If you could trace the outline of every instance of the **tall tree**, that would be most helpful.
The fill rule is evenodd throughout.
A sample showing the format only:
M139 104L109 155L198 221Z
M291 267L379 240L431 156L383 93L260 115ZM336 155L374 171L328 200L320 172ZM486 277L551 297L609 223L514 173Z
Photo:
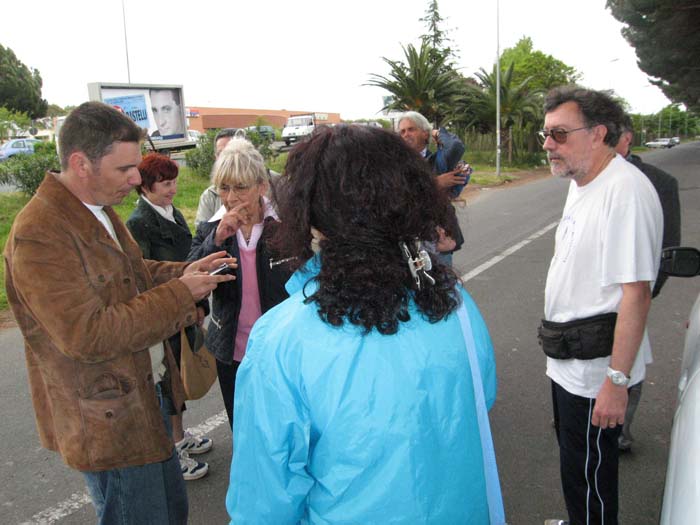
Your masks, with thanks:
M695 111L700 111L700 69L697 64L700 60L700 4L695 0L607 0L607 5L614 17L625 25L621 33L635 49L638 59L638 65L644 72L653 77L650 81L661 88L668 97L675 102L681 102Z
M45 117L48 106L47 101L41 98L42 80L38 70L30 69L19 60L11 49L0 45L0 105L13 111L26 113L32 118Z
M392 98L383 109L390 109L402 111L413 110L420 112L430 121L439 126L453 111L453 100L460 91L460 85L459 78L453 70L445 67L444 58L431 54L432 47L423 41L418 51L411 43L403 49L406 61L394 60L383 57L384 61L391 67L388 76L372 74L366 85L378 86L392 93Z
M430 56L431 60L439 60L443 62L443 68L453 69L453 63L458 57L458 52L449 45L453 42L449 37L450 29L443 29L443 24L446 20L441 17L437 0L429 0L428 7L423 18L418 19L425 24L427 32L420 37L421 41L430 47Z
M502 142L508 152L508 162L512 163L514 149L513 128L521 128L527 123L537 123L541 118L542 97L540 91L530 89L529 84L531 79L527 78L518 83L514 82L514 65L512 62L507 69L501 72L500 93L500 121ZM467 122L460 122L462 127L472 127L484 131L492 131L495 126L497 111L497 96L496 69L495 65L490 73L482 69L475 74L478 80L477 84L464 83L465 91L456 101L456 116L464 115L471 120Z
M26 113L13 111L1 106L0 107L0 139L4 138L8 138L14 135L17 130L25 129L29 127L31 123L31 120Z
M531 78L527 86L532 90L548 90L557 86L576 83L581 75L577 70L552 56L533 49L533 43L530 37L523 36L513 47L505 49L501 55L501 63L505 66L514 65L512 81L515 86L527 78Z

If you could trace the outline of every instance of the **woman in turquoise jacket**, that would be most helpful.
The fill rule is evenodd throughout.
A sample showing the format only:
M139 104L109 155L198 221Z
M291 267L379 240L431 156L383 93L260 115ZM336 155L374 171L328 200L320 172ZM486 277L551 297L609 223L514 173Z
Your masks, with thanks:
M291 297L265 314L255 323L236 383L234 417L234 452L226 503L233 524L504 524L502 503L487 414L496 396L495 366L489 333L475 303L457 282L455 274L423 249L421 240L434 241L450 204L434 185L428 166L393 133L365 126L340 126L322 130L290 152L285 176L278 187L281 227L276 241L285 256L306 262L286 285Z

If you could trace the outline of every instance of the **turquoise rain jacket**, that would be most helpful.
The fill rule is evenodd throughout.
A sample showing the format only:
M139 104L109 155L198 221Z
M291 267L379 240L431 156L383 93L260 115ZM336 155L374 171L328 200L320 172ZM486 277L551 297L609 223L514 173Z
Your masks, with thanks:
M492 449L489 432L485 448L480 436L471 370L457 313L431 325L411 303L411 318L393 335L380 335L376 330L363 336L361 328L347 323L339 329L321 321L314 303L304 304L304 297L316 289L317 258L310 261L305 272L299 270L286 285L291 297L262 316L253 328L244 360L238 370L234 410L234 450L226 505L234 525L340 524L489 524L483 449ZM461 290L473 336L486 406L491 407L496 397L496 372L491 340L478 308L466 291ZM497 473L495 483L500 501Z

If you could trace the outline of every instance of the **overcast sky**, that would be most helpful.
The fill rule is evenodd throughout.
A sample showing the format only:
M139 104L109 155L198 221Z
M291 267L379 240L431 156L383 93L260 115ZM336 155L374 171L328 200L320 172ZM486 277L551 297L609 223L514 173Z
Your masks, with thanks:
M389 68L380 58L402 59L401 45L417 42L425 27L419 20L424 14L428 0L245 0L216 1L212 0L124 0L130 74L132 83L182 84L187 106L202 106L337 112L345 119L377 116L385 91L363 85L372 73L387 74ZM3 2L0 44L11 48L23 63L40 71L44 84L42 97L61 106L78 104L86 100L88 82L128 82L121 0L34 0L30 2ZM650 85L645 74L638 69L634 51L620 34L621 26L605 8L605 0L500 0L500 48L513 46L523 36L531 36L535 48L558 58L582 73L582 84L599 90L612 88L629 102L634 112L653 113L669 103L659 89ZM440 12L461 55L458 64L466 76L481 68L490 69L496 57L496 0L439 0Z

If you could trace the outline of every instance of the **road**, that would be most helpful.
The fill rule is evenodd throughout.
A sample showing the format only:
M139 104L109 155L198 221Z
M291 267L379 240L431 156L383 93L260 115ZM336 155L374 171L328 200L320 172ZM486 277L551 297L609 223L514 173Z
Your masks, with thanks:
M491 419L507 514L510 525L540 524L545 518L562 517L565 513L560 490L556 441L551 426L549 383L544 374L544 357L536 342L535 331L543 309L544 280L553 248L554 229L549 227L559 219L566 191L566 182L550 177L522 186L484 191L479 198L457 212L466 237L465 247L455 256L455 268L469 278L465 285L477 301L490 329L496 351L500 391ZM4 407L0 438L5 456L0 463L0 500L3 523L94 523L94 513L86 497L81 475L65 467L57 456L40 448L33 420L20 334L14 328L0 332L0 348L5 360L0 375L0 394ZM660 297L654 300L648 326L656 361L649 369L634 429L637 439L632 452L621 459L621 522L639 525L654 524L658 521L678 373L687 314L700 288L700 278L690 280L670 279ZM227 523L224 504L231 450L230 433L225 424L217 386L202 400L190 404L184 424L206 432L215 442L214 450L202 458L210 463L210 476L188 484L191 524ZM700 247L700 183L697 176L700 166L700 143L688 143L669 150L649 152L644 159L673 173L680 181L683 224L683 244Z

